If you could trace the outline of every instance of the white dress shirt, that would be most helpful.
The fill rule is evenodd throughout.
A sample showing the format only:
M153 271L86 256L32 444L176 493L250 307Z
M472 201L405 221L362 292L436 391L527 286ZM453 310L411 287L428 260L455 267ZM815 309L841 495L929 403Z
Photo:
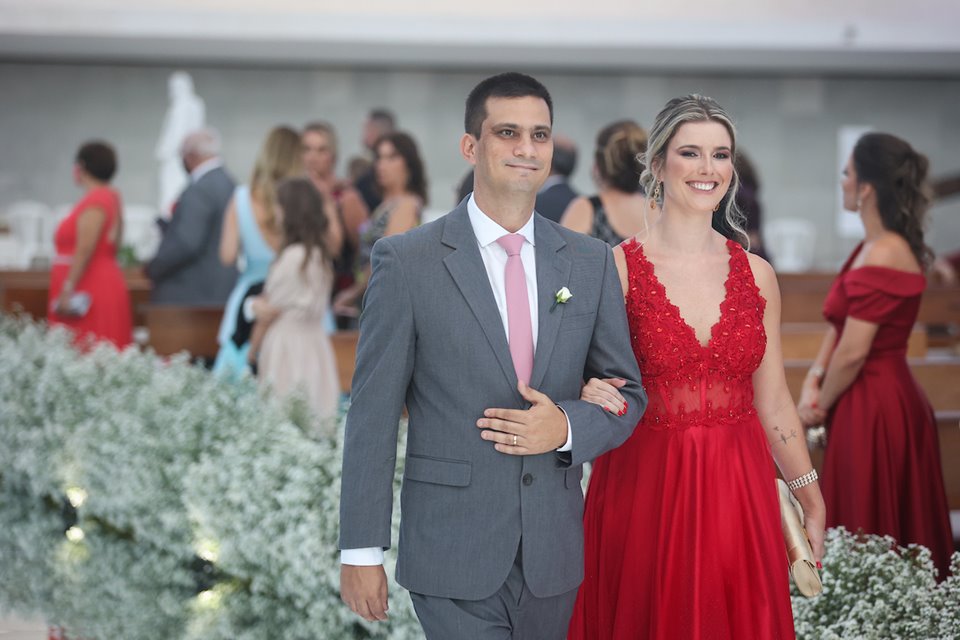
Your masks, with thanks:
M508 340L508 322L505 283L505 269L508 256L506 250L496 241L502 236L511 233L481 211L475 201L472 193L467 203L469 219L478 243L481 256L493 293L503 325ZM520 254L525 274L532 327L532 334L535 354L538 336L538 308L535 248L534 219L532 210L530 218L516 233L525 238ZM341 549L341 564L361 566L373 566L383 564L383 550L377 546L372 548L350 549ZM572 447L572 430L567 416L567 442L556 451L569 451Z

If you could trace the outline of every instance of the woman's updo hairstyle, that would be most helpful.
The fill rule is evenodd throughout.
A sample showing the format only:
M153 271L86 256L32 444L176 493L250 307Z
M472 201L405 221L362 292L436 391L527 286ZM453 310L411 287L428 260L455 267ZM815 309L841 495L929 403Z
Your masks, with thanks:
M922 266L926 268L933 262L934 254L924 242L923 233L927 210L930 200L926 183L929 162L925 156L917 152L905 141L893 135L884 133L869 133L862 136L855 145L852 156L858 183L869 184L873 187L882 224L886 229L902 236L908 243L913 253Z

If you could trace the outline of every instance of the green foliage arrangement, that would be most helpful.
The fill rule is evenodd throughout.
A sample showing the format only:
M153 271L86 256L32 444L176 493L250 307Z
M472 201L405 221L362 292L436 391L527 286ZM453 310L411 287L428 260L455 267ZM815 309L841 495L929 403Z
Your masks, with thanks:
M83 355L72 349L67 333L20 320L0 317L0 593L0 609L36 616L66 628L71 636L95 640L111 638L290 640L325 638L417 638L422 637L406 592L392 581L390 623L370 625L356 617L339 599L338 507L341 440L336 428L318 429L297 399L281 402L263 397L252 382L228 385L182 358L163 359L131 349L120 353L105 345ZM396 558L388 552L388 575Z
M227 384L181 358L165 359L131 349L120 353L105 345L83 355L72 349L67 333L0 315L0 610L39 616L86 640L121 638L152 640L291 640L381 638L412 640L423 637L408 597L392 578L396 555L386 554L391 594L390 622L372 625L357 618L339 600L338 513L342 428L318 428L297 398L283 403L262 396L251 381ZM918 546L898 547L891 538L855 535L839 528L828 532L822 595L813 599L792 597L798 639L960 638L960 555L954 555L951 577L938 585L928 550ZM394 499L394 537L396 542L405 429L401 429Z

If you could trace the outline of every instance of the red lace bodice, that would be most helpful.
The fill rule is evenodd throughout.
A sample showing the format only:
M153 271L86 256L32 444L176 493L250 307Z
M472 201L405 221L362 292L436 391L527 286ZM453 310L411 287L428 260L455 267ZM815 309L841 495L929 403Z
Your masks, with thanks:
M713 327L707 346L702 345L675 305L667 298L666 291L654 273L654 266L645 258L641 243L631 240L623 244L628 270L627 312L633 348L638 361L649 402L640 426L656 430L684 428L695 425L711 425L741 422L747 415L754 415L752 375L762 361L766 345L763 316L766 303L754 281L746 253L739 244L728 240L729 270L719 319Z

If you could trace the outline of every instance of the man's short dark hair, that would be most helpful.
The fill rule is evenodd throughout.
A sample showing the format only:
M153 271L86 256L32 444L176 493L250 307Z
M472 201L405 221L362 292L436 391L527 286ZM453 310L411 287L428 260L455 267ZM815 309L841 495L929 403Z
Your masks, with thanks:
M569 178L572 174L576 166L577 158L577 151L576 147L565 144L559 144L555 141L552 159L552 173Z
M550 95L545 86L531 76L516 72L507 72L484 79L468 95L466 102L464 126L466 132L478 138L481 134L482 124L487 116L486 109L486 103L489 98L511 98L534 97L543 99L548 107L551 126L553 121L553 104Z
M396 119L393 113L387 109L383 108L374 108L369 112L368 117L369 120L376 122L384 128L384 133L395 130L396 124Z
M109 143L102 141L91 141L82 145L76 155L75 161L92 177L102 182L109 182L115 174L117 167L117 160L115 150Z

